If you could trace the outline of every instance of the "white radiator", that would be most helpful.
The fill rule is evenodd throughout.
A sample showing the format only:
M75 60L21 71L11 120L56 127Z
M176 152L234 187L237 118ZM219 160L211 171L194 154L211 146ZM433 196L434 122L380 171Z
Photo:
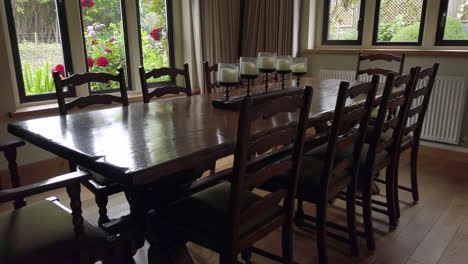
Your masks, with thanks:
M421 138L427 140L444 143L454 144L458 144L460 139L462 126L466 94L465 82L464 77L444 76L438 76L436 80L423 126ZM320 70L320 79L327 79L354 80L355 76L355 71L332 70ZM372 76L362 75L358 78L362 81L370 81ZM425 85L421 81L418 86ZM413 119L408 122L416 122ZM381 81L386 80L382 77Z

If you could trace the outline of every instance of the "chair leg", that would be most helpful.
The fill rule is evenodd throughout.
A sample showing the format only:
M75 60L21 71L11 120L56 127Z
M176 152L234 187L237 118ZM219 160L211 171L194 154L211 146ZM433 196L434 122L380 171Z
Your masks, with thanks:
M347 225L351 247L351 253L353 257L358 257L359 253L358 252L358 245L357 238L356 223L355 208L356 192L354 188L352 186L348 186L346 203L347 219Z
M367 247L370 251L374 251L376 248L374 235L373 231L372 212L372 192L373 192L372 188L373 184L372 178L371 181L365 186L362 194L363 198L362 202L363 204L363 213L364 225L366 240Z
M293 264L293 238L292 233L293 229L293 225L292 221L287 221L283 224L282 231L282 254L284 262L282 263L287 264Z
M394 176L393 175L394 187L394 191L395 209L395 216L398 220L400 218L400 214L399 197L399 190L398 185L399 187L399 159L400 159L399 155L396 159L393 170Z
M389 165L388 167L387 165L386 176L386 192L387 208L390 226L396 226L397 224L396 216L395 199L395 193L394 174L392 170L391 165Z
M325 201L320 201L316 206L316 223L317 243L317 247L319 263L322 264L327 264L328 262L327 256L326 239L326 226L327 216L326 218L327 202Z
M303 208L303 200L300 198L298 198L297 201L297 208L295 213L294 222L297 227L302 227L304 222L304 216L305 214Z
M251 259L252 255L252 249L250 248L248 248L246 249L241 252L241 257L244 262L249 263Z
M417 179L417 169L418 151L418 147L415 142L414 145L411 150L411 185L413 200L415 201L419 201L419 195Z
M98 226L100 226L100 227L104 224L110 221L110 220L107 215L107 209L108 197L105 195L100 194L96 193L95 196L95 200L97 205L99 209L99 215Z
M220 253L220 264L237 264L237 255L232 253Z

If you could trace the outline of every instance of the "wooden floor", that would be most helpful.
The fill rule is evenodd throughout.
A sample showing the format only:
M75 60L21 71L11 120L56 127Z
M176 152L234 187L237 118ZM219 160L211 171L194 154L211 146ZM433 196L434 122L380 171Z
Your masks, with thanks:
M417 203L413 203L410 194L405 192L400 193L402 215L397 228L392 231L387 224L387 220L385 216L374 213L377 244L377 250L373 253L366 251L364 240L360 240L360 258L351 258L348 245L329 239L329 258L331 264L358 263L419 264L463 264L468 263L468 154L426 147L422 147L419 160L420 186L421 200ZM295 236L295 260L299 263L308 264L317 263L315 237L312 231L296 229ZM196 263L205 264L218 263L217 254L193 244L188 244L189 249ZM124 195L116 195L110 198L109 207L109 213L113 218L128 213L128 207ZM96 222L98 212L91 194L83 189L82 195L84 214L89 220ZM257 244L257 246L280 254L280 229ZM329 209L329 219L344 224L345 220L344 206L343 202L339 201ZM407 185L409 181L409 156L406 152L402 158L400 170L400 181ZM64 190L58 191L30 198L29 201L40 199L54 195L58 197L66 204L69 200ZM147 263L145 249L141 249L135 257L136 263ZM252 258L254 263L276 263L256 255ZM231 160L225 159L218 163L220 168L228 166ZM308 206L307 210L311 215L314 211L314 206ZM0 205L0 211L6 209L6 205ZM363 222L358 214L358 223ZM384 198L383 193L379 198Z

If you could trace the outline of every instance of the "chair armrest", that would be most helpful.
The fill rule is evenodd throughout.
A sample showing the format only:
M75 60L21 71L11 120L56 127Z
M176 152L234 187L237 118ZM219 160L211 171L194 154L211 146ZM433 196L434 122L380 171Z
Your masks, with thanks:
M20 140L14 140L9 142L8 142L4 144L0 144L0 152L3 152L10 149L14 149L25 145L25 142Z
M190 184L190 185L186 193L187 196L191 195L211 187L225 180L230 179L230 178L232 174L232 169L228 169L224 170L200 179Z
M8 202L16 199L26 197L45 192L65 187L69 185L78 184L82 182L91 178L91 176L87 173L82 171L78 171L58 176L57 176L47 180L32 184L16 188L7 189L7 190L0 191L0 203Z

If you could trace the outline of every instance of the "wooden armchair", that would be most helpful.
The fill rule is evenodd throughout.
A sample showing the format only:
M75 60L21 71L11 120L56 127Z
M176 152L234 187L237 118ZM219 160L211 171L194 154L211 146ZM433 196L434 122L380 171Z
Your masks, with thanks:
M53 74L60 113L62 115L66 115L68 111L76 107L81 108L87 107L91 105L102 104L112 104L113 102L120 103L125 106L128 106L128 99L127 90L125 82L125 78L123 69L119 67L117 75L114 75L106 73L99 73L89 72L81 74L74 74L66 78L62 79L59 72L54 72ZM120 97L108 94L100 94L81 97L75 99L69 102L65 102L65 98L63 89L66 87L70 87L97 82L98 83L108 83L112 81L120 83L119 84Z
M206 184L204 188L196 187L199 191L173 204L168 209L151 213L151 231L149 256L150 260L158 260L158 255L153 250L153 245L157 244L159 236L168 236L173 239L189 240L220 253L220 264L237 264L238 254L246 250L251 251L284 263L293 264L292 228L294 209L294 200L302 157L306 123L311 103L312 89L308 86L305 90L297 89L281 96L260 103L250 98L244 99L240 111L233 168L211 176L201 180ZM265 122L275 115L300 111L295 125L277 127L252 135L251 128L256 120ZM282 232L283 256L279 257L259 249L252 248L253 244L281 226ZM273 171L286 173L287 187L262 197L252 192L252 188L261 185L271 177ZM253 153L259 153L282 145L289 145L249 160ZM287 155L292 155L292 159L284 159ZM279 202L284 199L283 205Z
M114 75L106 73L97 73L89 72L81 74L75 74L63 79L60 77L60 73L56 72L53 73L57 95L57 98L61 115L67 115L67 112L75 107L82 108L98 104L112 104L113 102L120 103L124 106L128 106L128 97L125 82L124 72L121 67L118 71L118 75ZM119 185L113 182L108 181L102 176L92 172L88 172L94 175L88 182L84 182L83 185L92 192L95 196L96 203L99 208L100 217L98 222L100 227L111 221L107 215L107 205L109 196L123 191L123 188ZM63 92L63 88L92 83L108 83L112 81L118 82L121 96L117 96L108 94L102 94L92 95L84 97L80 97L69 102L65 102ZM70 163L70 171L76 171L78 167L74 164ZM85 170L87 168L80 168Z
M109 261L113 263L118 259L114 257L113 249L116 238L83 219L81 210L80 191L80 183L87 181L90 177L87 173L79 171L55 177L48 180L25 186L19 186L20 181L16 161L16 148L25 144L20 141L15 141L0 146L0 151L4 153L8 160L13 188L0 191L0 204L15 201L15 211L0 214L0 236L1 240L0 247L0 263L8 264L37 263L93 263L99 260ZM70 204L71 210L64 206L54 197L29 205L24 202L24 198L30 196L57 189L65 187L71 200Z
M158 69L154 69L149 72L145 72L143 65L139 69L140 79L144 101L144 103L149 103L152 97L160 97L167 94L175 94L184 93L188 96L192 96L191 84L188 64L186 63L183 70L174 67L168 68L167 67ZM185 82L185 87L181 87L176 85L169 85L155 88L150 92L148 86L147 79L152 78L158 78L162 76L166 76L168 75L175 79L176 75L180 75L184 76Z
M359 52L357 66L356 71L355 80L358 80L360 75L366 74L369 75L378 75L387 76L392 73L398 75L402 75L404 67L405 59L406 55L407 54L403 53L399 56L388 54L377 54L363 55L362 52ZM390 62L394 61L399 62L399 71L397 72L388 69L378 68L361 69L361 61L385 61Z

